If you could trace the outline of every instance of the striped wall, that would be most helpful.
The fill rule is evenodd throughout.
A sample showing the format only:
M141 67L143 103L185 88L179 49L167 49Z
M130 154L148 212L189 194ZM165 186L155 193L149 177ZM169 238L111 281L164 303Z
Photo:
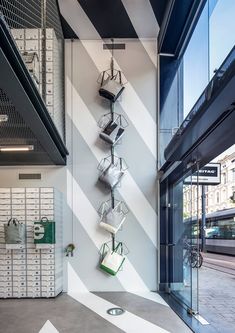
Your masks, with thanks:
M123 157L129 166L127 173L116 193L116 198L125 201L130 211L122 229L117 235L117 239L124 242L130 251L122 271L115 277L109 277L98 269L99 255L99 250L102 244L111 239L109 233L101 230L98 225L99 218L97 210L102 202L110 198L109 191L105 190L97 181L99 174L97 167L100 160L109 155L109 148L99 140L99 129L97 122L101 116L109 111L109 104L98 95L98 88L97 79L101 70L109 68L110 52L103 49L103 43L102 39L90 40L67 40L65 44L66 109L67 115L67 144L71 153L69 157L67 171L67 200L73 220L73 240L78 246L76 257L71 259L68 265L68 291L122 291L127 290L132 292L152 290L157 290L157 250L156 169L156 68L151 58L140 40L114 40L126 43L126 50L115 51L115 66L123 71L128 82L122 97L115 105L115 111L124 115L129 124L121 144L116 146L116 155ZM155 41L148 40L148 44L153 51L155 47Z
M145 6L146 22L151 23L151 29L139 26L142 4L133 7L131 1L122 0L129 18L139 35L139 39L115 39L115 42L124 42L127 49L115 51L115 66L123 71L128 82L125 91L115 107L115 111L124 115L129 124L121 145L117 145L115 153L125 159L129 167L128 171L116 193L116 198L125 201L130 211L122 229L118 234L117 239L124 242L130 251L122 271L115 277L108 276L98 269L100 247L105 242L110 240L110 235L99 228L97 210L102 202L111 197L97 181L99 174L97 168L99 161L110 153L106 146L100 140L97 122L103 114L109 111L109 105L98 94L97 78L100 72L109 67L110 52L103 49L103 40L77 0L60 1L62 14L80 39L66 40L65 47L66 126L67 146L70 153L67 167L22 167L0 168L0 187L54 186L64 193L65 202L64 209L64 246L73 241L77 247L74 258L64 258L64 291L68 290L70 293L93 291L128 291L139 294L151 290L157 290L158 253L157 214L157 189L156 172L157 138L156 113L157 107L156 40L153 35L154 29L158 27L149 5ZM18 172L42 172L42 181L19 181Z

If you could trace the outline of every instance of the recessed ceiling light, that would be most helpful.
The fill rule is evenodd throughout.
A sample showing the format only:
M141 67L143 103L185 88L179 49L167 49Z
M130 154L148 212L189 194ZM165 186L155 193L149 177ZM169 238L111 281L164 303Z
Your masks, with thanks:
M23 152L30 151L34 150L34 146L32 145L18 145L12 146L8 145L10 146L4 145L6 146L0 146L0 152Z
M125 310L121 308L117 307L119 308L111 308L107 310L107 312L108 314L113 316L117 316L121 315L125 313Z
M0 117L0 122L7 122L8 120L8 115L5 115L1 114Z

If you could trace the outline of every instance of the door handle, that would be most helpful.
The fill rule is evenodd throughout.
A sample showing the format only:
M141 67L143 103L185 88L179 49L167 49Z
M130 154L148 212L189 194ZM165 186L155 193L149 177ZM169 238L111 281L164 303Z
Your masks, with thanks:
M175 244L173 243L160 243L161 246L175 246Z

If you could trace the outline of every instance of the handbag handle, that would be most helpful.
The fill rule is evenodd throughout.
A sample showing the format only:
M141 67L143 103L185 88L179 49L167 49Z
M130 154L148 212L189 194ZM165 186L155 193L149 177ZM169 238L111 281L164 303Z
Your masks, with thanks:
M103 71L102 73L101 84L101 88L103 85L104 79L105 71Z
M41 218L41 222L48 222L48 218L44 216L44 217Z
M20 223L18 219L16 218L10 218L8 221L7 225L9 226L11 223L16 225Z
M122 86L122 76L121 71L118 71L119 75L119 82Z
M121 255L123 255L123 243L121 242L119 242L117 246L115 248L113 252L117 252L119 248L120 246L121 248Z
M108 243L104 243L101 248L102 248L101 255L102 259L104 257L105 253L105 248L107 247L109 251L109 248L107 244Z
M112 210L115 211L117 211L118 207L120 206L122 202L120 200Z
M107 202L104 202L102 205L101 215L102 217L105 213L106 209L108 206Z

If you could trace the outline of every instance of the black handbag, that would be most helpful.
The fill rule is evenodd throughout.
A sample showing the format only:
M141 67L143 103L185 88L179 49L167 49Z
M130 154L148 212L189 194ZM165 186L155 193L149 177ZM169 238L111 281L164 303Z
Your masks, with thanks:
M110 120L103 130L99 135L101 139L108 143L113 145L117 143L120 138L121 138L125 131L121 124L121 119L119 115L115 120Z
M115 102L119 96L120 96L125 88L122 83L122 76L121 71L117 71L115 75L109 75L106 71L102 72L101 86L99 90L99 95L113 102ZM106 74L106 79L105 77Z

